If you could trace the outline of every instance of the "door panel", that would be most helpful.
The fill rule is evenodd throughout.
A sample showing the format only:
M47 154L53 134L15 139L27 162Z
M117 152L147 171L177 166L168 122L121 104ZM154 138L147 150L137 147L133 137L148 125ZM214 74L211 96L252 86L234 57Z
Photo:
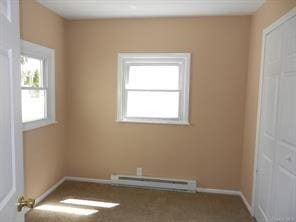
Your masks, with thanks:
M257 221L269 221L270 215L270 210L271 196L270 196L272 185L272 171L273 173L272 165L273 167L272 161L267 157L263 155L261 161L260 171L259 192L259 196L256 215L261 219Z
M279 140L284 143L290 144L291 146L296 148L296 86L296 72L294 73L289 75L285 75L281 78L280 103L279 127L280 128L279 135Z
M283 167L288 170L292 173L296 175L295 153L294 148L289 145L285 143L281 143L278 145L277 154L277 163Z
M0 210L6 205L15 191L15 171L14 167L15 163L14 155L15 153L15 149L13 139L13 130L11 122L12 117L11 114L11 91L10 84L6 84L11 82L11 77L12 75L10 67L11 62L11 50L0 50L0 70L1 68L0 77L0 99L1 103L0 116L0 133L0 145L1 149L0 162L0 173L1 177L5 178L5 182L1 181L0 188ZM2 108L6 106L8 108Z
M280 82L280 104L279 119L278 123L279 127L279 132L277 149L276 156L277 162L285 168L296 175L296 72L290 72L288 73L284 72Z
M279 166L276 171L275 182L275 187L274 216L273 221L292 222L296 220L295 215L295 211L296 207L294 201L296 196L295 189L296 177L285 169L283 167Z
M267 134L264 134L262 137L261 145L262 149L262 155L263 155L267 158L272 162L274 155L275 143L275 139Z
M275 132L276 117L277 111L277 104L278 98L277 100L278 82L278 77L276 76L271 76L269 77L265 77L264 80L263 92L262 107L262 125L263 135L261 135L265 137L268 135L270 139L274 140Z
M285 59L284 68L284 74L294 73L295 75L296 69L296 19L294 18L293 17L286 25L285 30L287 34L285 35L285 39L284 61Z
M269 33L266 38L266 46L265 50L266 50L264 62L264 76L276 75L280 75L281 71L281 66L282 58L281 60L282 44L282 28L278 28Z
M17 0L0 0L0 182L0 222L24 222L24 215L16 211L16 203L19 195L23 194L23 164L22 141L22 128L20 107L20 61L19 46L20 42L19 35L19 6Z

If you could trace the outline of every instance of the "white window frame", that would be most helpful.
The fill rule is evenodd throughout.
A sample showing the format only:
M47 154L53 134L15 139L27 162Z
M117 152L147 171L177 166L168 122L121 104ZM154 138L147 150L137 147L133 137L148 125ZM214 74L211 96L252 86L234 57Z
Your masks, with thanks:
M120 122L143 123L168 124L185 125L189 125L189 104L190 70L190 65L191 57L190 53L118 53L118 87L117 110L117 121ZM127 89L125 89L129 67L129 66L134 65L147 65L151 64L164 64L177 65L180 71L179 90L175 90L180 92L179 107L179 114L178 118L166 118L132 117L126 117L127 103L126 105L127 97ZM172 91L170 90L155 90L158 91ZM152 89L147 91L153 91Z
M52 49L33 43L21 39L21 55L23 55L34 58L39 59L43 61L43 71L44 85L42 89L46 90L46 118L23 123L23 130L25 131L34 129L46 126L52 124L56 123L55 108L55 53L54 49ZM37 88L32 87L32 91ZM22 87L27 89L30 87Z

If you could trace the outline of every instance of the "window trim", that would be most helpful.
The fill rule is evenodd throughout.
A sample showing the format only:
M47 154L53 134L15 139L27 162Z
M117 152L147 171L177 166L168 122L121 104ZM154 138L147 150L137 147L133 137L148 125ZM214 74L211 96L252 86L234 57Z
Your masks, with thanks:
M190 73L191 53L118 53L118 76L117 108L117 122L130 123L141 123L162 124L189 125L189 102L190 80ZM126 95L125 84L128 67L133 64L141 65L140 64L146 65L147 63L152 64L154 63L159 64L164 64L166 63L179 65L181 72L180 90L179 88L180 93L179 116L178 118L151 118L145 117L141 118L137 117L127 117L125 112L126 108ZM169 90L162 90L165 91L171 91ZM147 91L153 91L152 89ZM161 90L155 90L158 91L163 91Z
M40 45L23 40L21 40L21 55L25 55L30 57L43 60L44 65L43 70L43 80L46 86L42 87L47 89L46 102L46 118L23 123L23 131L26 131L38 128L57 123L56 121L55 108L55 50L50 48L45 47Z

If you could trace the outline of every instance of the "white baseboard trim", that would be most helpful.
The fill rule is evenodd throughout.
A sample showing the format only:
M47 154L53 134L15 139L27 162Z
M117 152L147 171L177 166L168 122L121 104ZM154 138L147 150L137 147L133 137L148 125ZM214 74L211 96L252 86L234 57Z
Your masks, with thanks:
M43 200L50 194L65 181L65 177L61 179L56 183L52 186L45 192L37 198L36 199L36 204L40 203Z
M238 196L240 195L240 191L231 190L217 189L206 188L198 187L197 190L197 192L208 193L220 194L231 195L238 195Z
M74 181L85 182L89 182L103 184L111 184L111 181L108 179L98 179L92 178L78 177L74 177L66 176L65 179L67 181ZM241 191L227 190L218 189L202 188L197 188L197 192L211 193L222 194L232 195L236 195L240 196Z
M46 198L49 194L50 194L65 181L65 177L62 178L56 183L52 186L46 191L38 197L35 200L35 205L36 205ZM31 209L27 208L25 208L23 212L24 212L24 214L28 213Z
M59 186L64 182L67 181L87 182L102 184L111 184L111 181L108 179L97 179L93 178L79 177L65 176L65 177L61 179L51 187L45 192L37 198L36 199L36 204L40 203L43 200L50 194ZM198 187L196 190L198 191L196 192L209 193L220 194L241 196L240 197L248 210L253 217L252 209L250 205L241 191L229 190L219 189L215 189ZM31 209L27 209L23 211L26 213Z
M250 205L242 192L240 192L240 196L243 202L251 215L254 216L251 205Z
M197 188L197 192L212 193L218 194L233 195L239 196L242 200L248 211L249 211L250 215L254 216L252 209L252 208L241 191L228 190L218 189L201 188Z
M89 182L103 184L111 184L111 181L108 179L97 179L93 178L79 177L75 177L67 176L63 178L67 181L74 181L85 182Z

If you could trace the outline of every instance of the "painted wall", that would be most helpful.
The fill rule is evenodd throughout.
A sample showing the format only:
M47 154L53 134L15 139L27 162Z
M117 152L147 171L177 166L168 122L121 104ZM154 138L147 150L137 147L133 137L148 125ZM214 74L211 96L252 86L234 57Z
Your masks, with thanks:
M24 132L24 157L25 191L25 195L29 197L36 198L44 192L51 186L57 182L60 178L64 176L64 162L65 134L65 116L66 92L64 49L64 19L58 16L49 10L32 0L20 0L20 24L21 38L28 41L39 44L55 49L56 81L56 116L58 123L50 126L37 129L30 131Z
M255 148L256 132L257 110L258 99L259 81L260 72L261 54L261 50L262 30L268 26L291 9L296 6L296 0L283 0L279 1L269 0L252 16L251 24L250 39L250 48L249 57L248 72L246 94L245 117L244 137L243 148L242 170L241 177L241 190L245 196L249 203L251 203L252 195L253 173L254 156Z
M257 106L261 45L261 33L263 29L296 5L295 0L267 1L251 18L247 17L210 17L178 19L154 19L83 21L66 22L66 46L64 41L65 29L65 20L31 0L21 0L21 38L56 49L57 124L24 133L25 183L26 196L37 197L64 175L108 178L111 173L135 173L135 167L143 167L145 175L198 179L201 185L206 187L232 189L241 189L249 202L251 201ZM116 123L116 70L118 52L192 52L192 62L190 112L191 126L177 126ZM66 113L68 122L67 135L67 150L64 144ZM65 80L65 66L69 67L69 77ZM246 75L248 69L247 86L245 90ZM68 61L63 60L67 51ZM250 36L250 51L248 44ZM246 91L246 104L244 102ZM67 157L63 159L66 151Z
M145 175L176 178L195 179L204 187L240 190L242 147L247 66L249 45L249 37L250 17L246 16L236 17L199 17L195 18L95 20L75 21L66 22L66 52L68 72L67 117L67 141L66 174L70 176L90 177L108 179L112 173L135 174L136 167L142 167ZM190 126L158 125L120 123L116 122L117 77L117 55L120 52L192 52L190 96Z

